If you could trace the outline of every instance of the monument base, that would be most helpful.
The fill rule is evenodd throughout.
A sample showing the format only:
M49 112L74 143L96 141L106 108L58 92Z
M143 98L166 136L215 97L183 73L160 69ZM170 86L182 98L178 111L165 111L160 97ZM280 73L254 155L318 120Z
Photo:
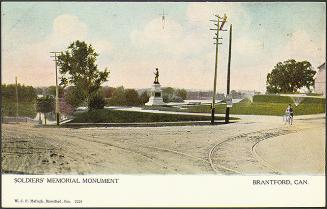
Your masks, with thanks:
M144 104L147 106L156 106L165 105L165 103L163 102L161 86L159 83L154 83L152 86L151 93L151 97L150 97L148 102Z
M146 103L144 104L147 106L156 106L165 105L165 103L164 103L162 98L160 97L154 97L152 96L148 99L150 100Z

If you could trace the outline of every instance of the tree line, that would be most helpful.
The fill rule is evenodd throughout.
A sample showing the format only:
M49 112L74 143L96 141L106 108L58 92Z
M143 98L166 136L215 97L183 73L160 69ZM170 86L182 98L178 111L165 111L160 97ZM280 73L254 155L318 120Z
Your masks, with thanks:
M93 46L82 41L76 40L68 46L66 51L62 52L58 57L58 63L60 79L59 98L60 96L61 111L72 112L77 106L87 106L89 110L100 109L107 105L132 106L142 105L148 101L150 92L147 90L141 92L134 89L125 89L123 86L115 88L111 87L102 87L103 83L107 81L109 76L110 72L106 67L104 70L99 70L96 61L99 54L95 52ZM310 89L314 84L314 76L316 72L313 70L311 65L308 61L297 62L294 60L288 60L282 63L280 61L267 76L267 93L292 93L303 87ZM37 94L50 95L42 99L50 101L35 102L38 104L52 104L56 89L54 85L47 88L39 88L35 89L30 86L19 85L18 84L19 101L36 101ZM183 102L187 97L187 91L184 89L175 89L171 87L162 88L162 94L164 102ZM15 101L16 93L15 84L1 85L2 100ZM44 108L48 111L53 108Z
M35 89L31 86L27 86L19 84L17 86L18 96L18 100L22 102L31 102L36 100L37 96ZM16 101L16 85L14 84L2 84L1 87L1 93L2 101L11 102Z

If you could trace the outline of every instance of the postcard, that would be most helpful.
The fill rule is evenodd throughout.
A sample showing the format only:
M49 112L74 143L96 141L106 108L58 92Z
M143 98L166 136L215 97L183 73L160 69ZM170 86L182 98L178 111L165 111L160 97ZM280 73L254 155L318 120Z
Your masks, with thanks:
M207 207L325 207L326 95L326 4L321 2L64 2L2 1L1 6L1 161L2 208L19 207Z

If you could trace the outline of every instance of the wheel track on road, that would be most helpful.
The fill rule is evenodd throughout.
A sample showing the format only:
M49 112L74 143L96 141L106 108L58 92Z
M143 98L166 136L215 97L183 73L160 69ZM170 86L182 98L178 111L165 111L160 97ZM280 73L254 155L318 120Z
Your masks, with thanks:
M85 141L89 143L91 142L99 144L103 144L120 149L126 152L133 153L144 158L145 158L154 164L161 167L166 167L161 164L157 162L150 157L141 153L135 152L136 151L126 149L126 148L115 145L108 143L99 142L95 140L89 140L79 136L65 133L62 137L70 137L78 139ZM51 139L46 141L47 144L50 144L55 147L61 147L62 143L61 143L56 139L61 135L53 135L53 133L49 134L45 136L45 134L36 130L25 128L24 133L22 133L26 136L27 135L31 138L37 137L38 138L44 138ZM66 159L68 155L72 160L79 160L75 158L77 154L82 158L80 159L84 159L85 155L81 154L75 152L70 149L63 148L65 149L65 153ZM90 166L87 164L93 164L91 163L85 163L86 167L87 165L87 170L92 170ZM67 143L73 146L75 144L70 141L66 141L63 143ZM95 157L90 155L89 158L93 158ZM172 172L174 172L173 169Z
M211 168L217 173L220 173L218 169L217 168L225 170L231 173L237 174L241 174L243 173L235 169L230 168L225 165L214 163L213 156L215 152L219 147L226 143L230 142L234 140L243 139L247 139L252 143L251 148L251 153L255 159L257 159L255 155L253 153L253 147L258 143L263 140L274 137L291 133L295 132L288 129L282 128L278 127L280 128L263 129L261 130L244 133L231 137L217 144L213 145L208 154L208 158L210 163ZM258 158L258 161L262 163L263 165L267 167L275 173L277 172L275 168L274 170L272 166L267 163L263 164ZM258 139L258 135L256 134L259 134L259 136L263 134L263 138L262 139ZM270 132L274 133L271 135L268 134L272 134ZM275 133L276 133L277 131L277 135Z
M85 141L99 144L106 145L120 149L126 152L132 153L142 157L148 160L154 164L161 167L162 168L169 170L174 173L178 173L174 170L170 169L165 165L163 165L160 161L155 159L152 157L148 155L130 148L124 147L114 144L107 142L105 142L97 140L89 140L89 138L86 138L74 135L64 135L72 137Z

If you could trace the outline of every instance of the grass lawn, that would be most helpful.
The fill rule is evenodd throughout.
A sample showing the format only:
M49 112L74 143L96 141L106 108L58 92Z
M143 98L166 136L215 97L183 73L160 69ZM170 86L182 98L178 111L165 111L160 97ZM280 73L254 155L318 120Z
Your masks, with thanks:
M253 97L253 102L247 99L242 100L240 103L234 104L230 111L231 114L258 115L272 115L279 116L283 115L289 103L292 104L295 115L305 115L310 114L325 113L325 103L326 99L322 98L302 98L302 100L298 106L294 105L294 101L291 97L283 96L259 95ZM164 111L192 112L195 113L210 113L211 111L210 105L199 105L195 106L183 106L188 109L180 109L173 107L145 107L145 109L156 109ZM216 113L225 114L226 104L216 104Z
M35 102L31 101L33 102L19 102L19 106L18 107L19 111L18 112L19 116L26 117L35 118L37 113L36 110ZM10 101L2 100L2 106L3 116L16 116L16 102L14 101Z
M211 117L207 116L179 115L173 114L155 113L123 111L117 110L102 109L100 110L96 110L88 112L78 113L75 114L75 118L69 123L126 123L149 122L168 122L189 121L210 121ZM224 120L224 117L215 117L216 120ZM231 118L232 120L238 118Z

